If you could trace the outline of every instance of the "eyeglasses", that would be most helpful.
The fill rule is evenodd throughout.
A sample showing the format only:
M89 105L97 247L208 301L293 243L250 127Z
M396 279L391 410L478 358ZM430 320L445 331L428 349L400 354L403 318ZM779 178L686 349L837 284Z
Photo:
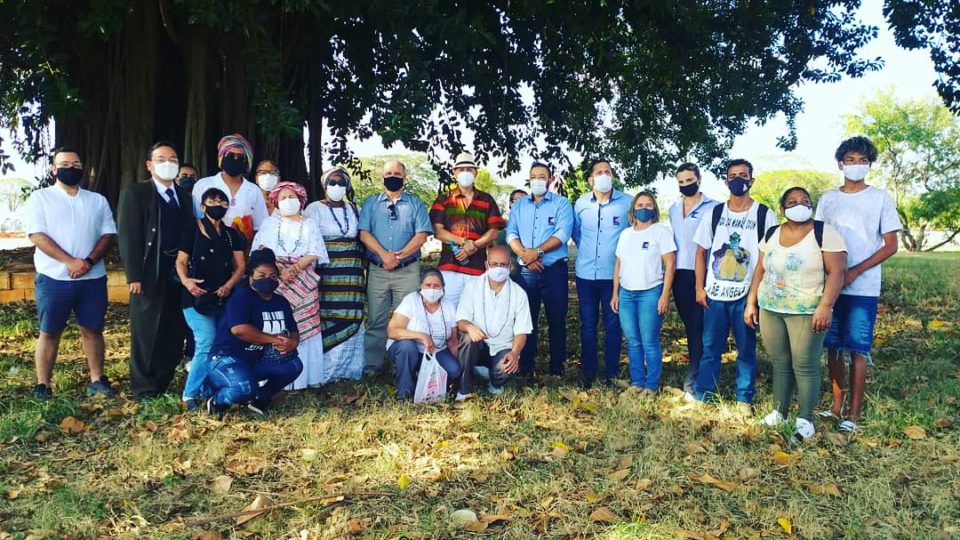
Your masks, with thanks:
M209 200L204 202L204 206L209 207L217 206L225 208L229 206L229 202L219 199L214 200Z
M392 220L398 220L399 218L397 211L396 205L391 203L388 207L389 213L389 218Z
M348 185L347 181L345 180L341 180L329 179L325 182L327 186L338 186L347 187Z
M503 263L496 263L488 262L489 267L494 268L507 268L511 267L509 262Z

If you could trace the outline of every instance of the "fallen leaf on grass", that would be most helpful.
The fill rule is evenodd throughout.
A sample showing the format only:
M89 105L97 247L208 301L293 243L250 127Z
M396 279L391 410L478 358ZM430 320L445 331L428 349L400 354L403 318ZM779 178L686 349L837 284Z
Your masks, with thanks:
M784 517L777 518L777 522L787 535L793 535L794 531L794 528L792 524L788 519Z
M909 439L916 440L926 439L926 432L924 428L920 426L916 425L911 425L903 430L904 433Z
M398 478L397 483L398 487L402 490L404 490L408 488L410 484L410 480L408 474L401 474Z
M640 491L644 491L652 485L653 481L649 478L645 478L637 481L635 484L636 489Z
M945 325L944 321L938 320L931 320L929 323L929 327L934 329L938 329L944 327Z
M173 426L167 436L168 441L175 444L188 440L192 437L189 429L183 427Z
M272 501L263 495L257 495L253 502L244 509L244 512L260 510L273 505ZM250 521L263 514L262 511L243 515L236 518L236 525L239 526Z
M318 456L318 451L312 448L302 448L300 454L301 452L301 459L305 461L314 461Z
M233 478L227 475L221 475L214 478L211 482L211 488L216 492L221 494L225 494L229 492L233 482Z
M759 477L760 473L759 469L753 468L741 468L737 474L738 478L743 482L747 482L748 481Z
M222 540L222 535L219 530L208 530L206 531L198 531L191 534L191 540Z
M257 474L267 467L264 458L256 454L238 454L228 460L225 465L226 470L235 474L242 475L246 475Z
M593 490L589 490L584 494L584 499L588 504L592 504L598 502L599 498L598 494Z
M945 417L937 419L934 423L935 426L942 429L948 428L952 425L952 421L948 418Z
M83 432L87 425L82 421L72 416L68 416L63 419L59 425L60 429L67 433L75 434Z
M774 452L774 461L779 465L788 465L791 460L790 454L781 450L779 450Z
M725 481L712 477L710 474L698 475L694 473L689 473L688 477L695 481L710 485L722 490L729 492L733 491L737 485L732 482Z
M607 475L607 478L612 481L621 481L628 477L631 471L628 467L627 469L622 469L611 473Z
M22 490L20 489L7 489L5 492L5 498L8 500L14 500L18 498Z
M838 485L831 483L825 484L812 484L808 486L808 490L813 494L820 495L827 495L835 497L841 497L842 495Z
M600 522L615 523L620 520L615 514L606 507L599 507L591 513L590 520L594 522Z
M849 442L849 438L845 434L832 432L826 434L827 440L833 444L839 446L846 446Z
M472 510L466 509L461 509L453 512L450 517L450 521L454 526L462 528L467 528L473 525L480 524L478 517ZM486 526L484 523L483 527L485 530Z

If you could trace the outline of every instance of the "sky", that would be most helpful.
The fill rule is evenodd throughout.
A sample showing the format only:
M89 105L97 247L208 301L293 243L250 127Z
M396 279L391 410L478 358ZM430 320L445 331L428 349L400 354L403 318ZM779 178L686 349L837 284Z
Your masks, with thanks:
M843 137L841 121L843 114L854 111L860 101L881 89L893 88L896 96L902 99L914 99L935 94L934 85L936 74L927 51L909 51L898 48L882 14L882 0L864 0L860 12L860 19L879 28L879 35L861 50L861 55L866 58L881 57L884 61L884 68L857 79L845 77L837 83L801 85L796 93L804 102L804 110L797 117L798 145L794 152L787 154L776 147L776 138L787 133L784 117L780 115L762 126L751 125L743 135L736 139L730 155L750 159L754 164L757 172L780 168L810 168L827 171L837 170L832 153ZM405 150L399 145L386 149L377 136L367 140L351 140L350 146L357 156L362 157L388 153L401 153ZM708 196L720 199L727 198L726 188L708 173L704 178L703 189ZM11 175L32 178L42 172L36 167L25 163L17 157L12 157L17 172ZM505 183L521 186L526 176L525 171L531 160L521 160L521 171L503 179ZM668 200L676 194L672 178L665 178L654 185ZM6 153L12 153L10 146L5 144ZM464 141L469 149L470 138Z

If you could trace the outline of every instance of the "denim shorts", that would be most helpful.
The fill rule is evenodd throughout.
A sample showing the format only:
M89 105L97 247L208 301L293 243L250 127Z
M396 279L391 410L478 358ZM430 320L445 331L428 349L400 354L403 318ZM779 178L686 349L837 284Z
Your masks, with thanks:
M847 295L840 294L834 306L831 325L825 337L824 348L831 350L837 350L847 354L852 353L857 353L862 355L872 362L870 352L873 342L875 325L878 307L878 297Z
M35 297L41 332L58 335L66 326L71 312L75 314L79 326L94 330L103 330L107 303L107 280L105 276L100 278L79 280L57 280L38 273L35 280Z

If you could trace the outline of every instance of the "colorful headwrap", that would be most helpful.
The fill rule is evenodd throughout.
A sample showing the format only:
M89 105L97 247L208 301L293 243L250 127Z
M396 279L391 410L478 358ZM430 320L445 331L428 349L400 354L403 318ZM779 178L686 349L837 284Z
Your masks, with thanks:
M326 181L331 175L335 173L339 173L348 183L348 184L352 185L351 177L348 171L343 167L338 165L324 172L320 179L321 185L325 185Z
M247 160L248 166L253 166L253 150L251 145L247 139L240 134L236 134L224 136L218 143L218 159L217 164L219 168L222 164L223 157L233 148L238 148L242 149Z
M301 206L301 210L305 209L307 202L307 192L303 186L294 182L284 181L279 183L268 193L268 198L271 204L276 207L278 203L278 198L281 191L287 189L294 191L300 202Z

